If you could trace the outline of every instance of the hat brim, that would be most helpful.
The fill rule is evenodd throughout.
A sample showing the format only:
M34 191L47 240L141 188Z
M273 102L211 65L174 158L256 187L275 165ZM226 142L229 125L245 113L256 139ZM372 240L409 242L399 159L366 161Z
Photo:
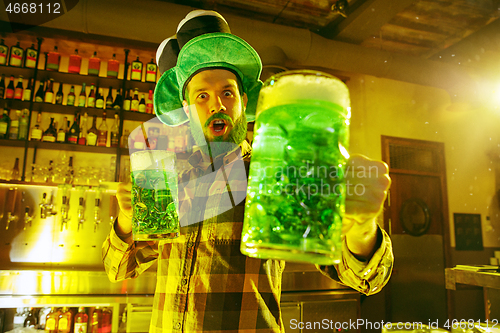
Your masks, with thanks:
M182 47L177 60L177 65L163 74L155 88L154 99L155 112L162 122L170 126L175 126L185 123L188 119L182 109L182 90L186 82L190 79L192 75L202 70L213 68L222 69L226 68L239 75L244 91L247 95L248 99L246 110L247 121L255 120L255 113L258 96L263 83L259 79L261 73L262 65L260 58L255 50L241 38L227 33L208 33L192 39Z

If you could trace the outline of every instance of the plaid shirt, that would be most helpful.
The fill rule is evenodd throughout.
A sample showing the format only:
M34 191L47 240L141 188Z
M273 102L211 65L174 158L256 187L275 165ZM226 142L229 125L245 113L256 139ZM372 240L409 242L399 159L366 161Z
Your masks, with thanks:
M183 332L285 332L280 310L281 280L285 262L278 260L266 260L247 257L240 252L240 246L244 208L244 201L217 215L207 209L196 209L195 215L203 211L208 218L199 223L181 227L181 236L175 239L156 242L133 242L131 234L118 237L113 228L103 245L103 258L106 271L112 282L136 277L158 260L157 282L150 328L150 332L178 331ZM369 263L360 262L348 251L344 240L342 262L337 266L317 266L323 274L342 282L366 294L376 293L389 280L393 259L391 242L386 233L379 228L379 247ZM226 195L236 198L241 194L227 186L226 178L238 168L232 168L235 161L243 159L248 167L251 149L245 140L239 149L216 159L213 164L218 171L211 177L193 187L186 186L183 190L179 190L179 213L181 225L185 225L186 218L198 206L215 207L222 202L221 198ZM212 165L202 158L202 153L196 152L188 159L193 168L180 176L181 182L194 178L201 179L200 175L211 173Z

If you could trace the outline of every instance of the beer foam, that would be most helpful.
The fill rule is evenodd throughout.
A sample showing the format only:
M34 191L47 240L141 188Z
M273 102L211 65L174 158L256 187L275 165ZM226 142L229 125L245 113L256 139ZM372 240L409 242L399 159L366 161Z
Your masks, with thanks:
M175 165L176 157L175 153L166 151L154 150L149 150L145 151L134 152L131 156L130 160L131 164L131 171L136 171L152 169L163 169L167 171L175 171Z
M345 84L340 80L334 77L326 77L326 76L296 73L297 74L290 74L279 77L275 80L267 81L265 87L261 88L258 105L258 112L273 107L286 104L295 103L299 100L308 99L322 100L337 104L347 111L350 107L350 103L349 92Z

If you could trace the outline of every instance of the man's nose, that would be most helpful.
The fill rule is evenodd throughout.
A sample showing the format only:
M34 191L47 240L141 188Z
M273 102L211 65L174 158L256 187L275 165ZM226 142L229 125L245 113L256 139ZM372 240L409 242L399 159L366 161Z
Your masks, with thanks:
M216 96L213 100L212 104L210 108L210 112L213 113L223 112L226 111L226 108L222 102L221 98L218 96Z

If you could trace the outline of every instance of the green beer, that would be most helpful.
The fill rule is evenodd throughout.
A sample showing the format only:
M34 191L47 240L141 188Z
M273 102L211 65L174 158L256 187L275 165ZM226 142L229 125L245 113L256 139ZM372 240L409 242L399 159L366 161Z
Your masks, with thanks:
M175 154L167 152L155 151L143 151L132 154L131 159L132 169L131 173L132 185L132 205L133 209L132 226L133 236L134 240L150 240L166 238L176 238L179 234L179 221L176 207L177 195L177 174L175 171Z
M300 73L288 78L281 87L275 82L284 78L278 75L270 89L269 80L265 84L259 100L259 107L253 146L252 160L250 167L241 249L243 254L260 258L270 258L329 265L339 262L341 255L341 240L342 220L345 209L345 166L348 158L349 128L349 114L345 96L347 89L343 83L330 76L319 76L319 82L316 74ZM324 89L325 98L317 92L318 86ZM295 85L289 95L284 93ZM336 96L341 95L341 99L332 98L332 93ZM312 94L307 94L307 89L313 89ZM299 92L296 86L303 88ZM325 85L333 90L325 89Z

